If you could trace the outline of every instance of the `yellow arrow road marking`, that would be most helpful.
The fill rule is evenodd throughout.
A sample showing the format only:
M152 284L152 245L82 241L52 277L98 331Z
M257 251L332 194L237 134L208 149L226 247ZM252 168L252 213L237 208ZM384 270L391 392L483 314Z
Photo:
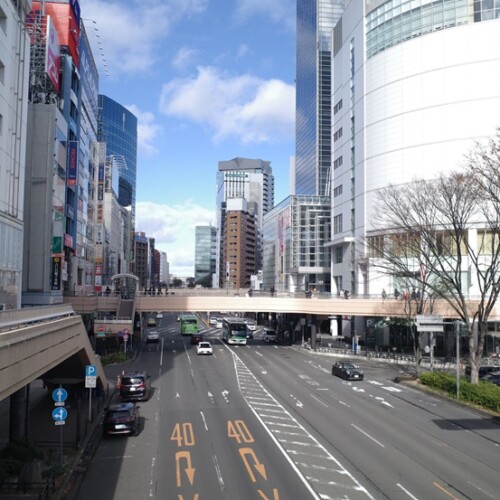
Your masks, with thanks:
M279 495L278 490L277 488L273 488L273 497L271 497L275 500L279 500ZM265 500L269 500L269 497L261 490L257 490L257 491L261 497Z
M176 471L177 487L180 487L182 483L181 476L181 467L180 463L183 458L186 462L186 467L184 470L186 474L191 485L193 485L194 478L195 472L195 468L192 467L191 462L191 457L190 452L186 451L180 451L175 454L176 464Z
M262 477L267 481L267 478L265 470L265 466L259 462L252 448L240 448L239 451L241 457L244 462L245 466L250 477L252 482L256 482L256 478L250 465L247 458L248 454L253 460L253 466Z

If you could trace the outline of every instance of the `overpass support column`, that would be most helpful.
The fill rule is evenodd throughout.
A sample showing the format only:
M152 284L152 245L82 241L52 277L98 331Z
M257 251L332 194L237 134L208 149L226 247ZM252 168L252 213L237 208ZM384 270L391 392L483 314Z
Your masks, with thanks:
M26 387L18 390L10 396L9 437L10 442L27 437L29 413L27 410L29 406L29 393Z

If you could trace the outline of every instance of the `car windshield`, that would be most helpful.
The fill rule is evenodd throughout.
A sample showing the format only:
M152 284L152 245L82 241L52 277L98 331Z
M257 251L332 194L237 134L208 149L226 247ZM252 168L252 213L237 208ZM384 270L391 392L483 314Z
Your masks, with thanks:
M357 366L351 363L344 363L343 366L343 368L348 369L357 369Z
M129 418L131 414L127 411L119 410L121 411L115 410L111 411L109 411L106 418L115 420L118 419L122 419Z
M122 377L121 383L125 385L128 385L141 384L143 381L142 377Z
M210 343L206 342L201 342L200 344L199 342L199 347L202 348L209 348L211 347Z

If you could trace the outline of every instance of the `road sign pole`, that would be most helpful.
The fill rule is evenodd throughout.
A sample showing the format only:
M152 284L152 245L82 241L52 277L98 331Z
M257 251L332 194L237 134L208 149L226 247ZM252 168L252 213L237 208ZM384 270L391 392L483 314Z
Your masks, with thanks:
M89 412L88 419L89 417L89 422L92 422L92 388L89 388Z

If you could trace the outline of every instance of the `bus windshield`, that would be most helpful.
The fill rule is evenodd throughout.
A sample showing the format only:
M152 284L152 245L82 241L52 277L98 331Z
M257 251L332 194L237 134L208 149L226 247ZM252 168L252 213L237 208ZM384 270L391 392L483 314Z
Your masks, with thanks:
M233 344L246 345L247 341L247 328L246 323L242 320L238 318L225 318L223 322L222 331L222 338L225 342L229 344Z

